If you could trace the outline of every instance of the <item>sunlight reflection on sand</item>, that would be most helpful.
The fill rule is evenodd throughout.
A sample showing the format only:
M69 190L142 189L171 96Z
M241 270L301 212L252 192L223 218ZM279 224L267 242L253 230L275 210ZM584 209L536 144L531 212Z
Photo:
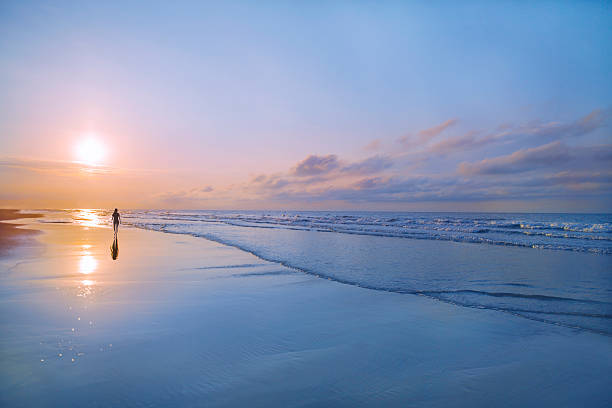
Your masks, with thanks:
M81 245L82 253L80 256L78 268L80 273L85 275L89 275L95 272L98 267L98 260L93 255L91 251L92 245L88 244ZM83 280L77 281L77 296L85 298L94 294L96 281L91 279L85 279Z
M89 274L93 273L96 269L98 264L97 260L92 256L89 251L83 253L80 258L79 263L79 272L82 274Z

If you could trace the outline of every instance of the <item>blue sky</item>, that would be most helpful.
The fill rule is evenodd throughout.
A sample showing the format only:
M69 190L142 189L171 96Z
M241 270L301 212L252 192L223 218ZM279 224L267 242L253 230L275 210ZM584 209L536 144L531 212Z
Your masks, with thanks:
M121 199L126 206L209 208L310 208L606 211L611 205L610 117L612 12L607 2L293 2L4 2L0 6L0 87L4 90L0 98L0 179L20 180L22 186L66 176L66 161L72 160L72 146L85 134L94 133L107 146L106 171L87 176L88 194L66 187L61 200L35 188L14 186L1 198L16 205L69 205L79 197L78 204L105 205L107 177L141 188L127 188ZM315 165L308 176L296 170Z

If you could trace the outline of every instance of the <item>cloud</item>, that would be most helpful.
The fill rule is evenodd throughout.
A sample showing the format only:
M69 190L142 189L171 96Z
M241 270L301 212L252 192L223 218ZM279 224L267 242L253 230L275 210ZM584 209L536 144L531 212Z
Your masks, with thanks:
M545 168L553 169L558 168L584 169L595 168L604 164L610 165L612 161L612 145L570 147L558 141L533 148L522 149L508 155L485 159L480 161L471 163L463 162L458 165L458 172L464 175L496 175L520 173Z
M394 162L390 157L377 155L378 156L373 156L357 162L344 165L339 170L344 173L357 174L368 174L377 173L387 169L393 166Z
M296 201L341 201L355 203L403 203L433 201L470 201L479 199L483 197L483 191L490 195L491 191L487 188L476 194L477 189L467 187L468 183L455 177L443 178L420 176L394 177L385 178L381 177L365 178L347 186L330 186L318 189L285 191L280 192L272 197L276 199Z
M260 191L260 192L280 189L291 183L286 177L292 177L281 174L266 175L262 174L262 175L257 176L244 186L243 187L244 190L253 191ZM305 180L300 178L295 181L304 182L311 178L306 178Z
M588 114L576 120L567 123L552 121L545 122L539 121L522 125L506 125L500 132L491 134L489 137L493 140L500 139L514 139L523 137L536 136L540 138L539 143L543 139L552 141L583 136L606 126L608 121L612 115L612 110L595 109Z
M0 168L12 168L32 172L51 175L76 176L81 176L85 174L89 174L106 175L104 174L119 175L144 176L149 175L160 174L159 170L129 168L121 168L103 165L93 165L81 162L72 161L37 159L17 157L0 157Z
M442 155L448 154L457 151L463 151L484 146L493 140L489 137L476 138L477 131L471 131L459 137L451 138L438 142L429 147L428 151Z
M520 149L511 154L487 159L471 163L461 163L458 172L409 174L405 169L396 167L397 157L377 155L353 162L340 159L337 155L309 155L285 172L255 175L249 182L218 190L209 186L165 194L161 200L168 205L185 207L202 205L213 206L226 202L257 206L258 202L270 206L327 206L331 203L344 203L365 208L373 205L393 207L402 205L422 207L425 203L439 209L460 208L469 209L472 203L493 202L509 202L515 200L565 200L588 199L601 204L612 201L612 170L609 165L612 158L612 145L570 147L560 142L553 142L534 148Z
M327 173L339 167L338 159L336 155L331 154L326 156L310 155L305 159L299 162L293 169L292 174L299 177L312 176Z
M459 121L455 118L446 121L438 125L432 127L428 129L422 130L418 133L419 138L423 141L427 141L435 137L451 126L452 126Z
M394 165L394 161L391 157L382 155L371 156L360 161L350 162L340 160L337 155L331 154L326 156L310 155L295 165L288 174L269 176L261 175L253 179L251 183L258 183L264 185L268 185L275 180L282 178L292 178L290 183L306 184L310 184L327 180L360 175L369 175L378 173L390 168Z
M489 175L521 172L531 170L537 167L549 166L560 161L567 161L569 158L569 149L564 145L559 142L555 142L538 147L520 150L508 155L487 159L473 163L461 162L458 169L461 174L469 175L476 174L485 174Z
M376 139L374 140L373 140L366 145L365 145L363 149L367 151L375 151L379 150L382 146L382 140L380 139Z
M574 123L568 128L566 130L567 134L574 136L578 136L589 133L593 131L606 125L607 121L612 115L612 110L606 110L596 109L591 112Z
M612 173L563 172L555 174L539 175L520 179L509 179L502 183L495 179L467 179L456 176L432 177L422 176L381 178L383 177L366 178L348 186L330 186L314 189L280 190L267 198L274 200L301 202L317 202L339 201L351 203L404 203L437 202L443 203L527 199L573 198L580 197L599 197L612 196Z
M430 128L419 131L416 136L416 140L412 137L410 135L404 136L399 139L399 142L405 144L425 144L443 132L448 128L454 125L459 121L455 118L451 118L444 122Z
M289 182L291 181L278 177L272 177L267 180L263 185L264 187L268 189L272 189L276 190L284 187L291 183Z
M362 179L353 184L353 187L358 190L363 190L370 189L370 190L378 187L385 183L385 180L380 177L370 177L372 178L368 178Z
M496 130L489 132L471 130L460 136L447 138L431 145L427 145L432 139L442 131L455 123L450 120L424 131L419 132L419 141L422 147L420 154L445 156L456 153L461 153L471 150L475 150L489 145L505 143L518 143L530 145L536 145L546 142L561 141L567 139L578 138L607 126L608 121L612 115L610 110L595 109L588 114L574 121L566 122L537 121L527 124L502 124ZM405 137L401 139L405 143L409 143L410 137Z
M581 136L589 133L605 125L606 121L610 116L610 112L598 109L596 109L585 116L573 122L564 124L564 123L551 122L542 124L531 128L524 128L523 131L528 134L544 136L555 136L556 138L573 137Z
M511 154L487 159L471 163L460 163L458 172L431 174L405 174L405 168L396 168L398 157L377 155L355 162L345 162L335 155L321 156L309 156L291 169L288 173L255 177L248 187L251 197L280 202L312 203L341 202L356 204L380 203L387 204L434 202L445 203L525 199L536 200L556 198L595 197L605 197L612 194L612 170L608 170L612 154L612 145L570 147L558 141L533 148L520 149ZM467 133L454 142L452 146L478 144L480 139L474 133ZM304 172L309 176L295 170L302 167L310 168L313 162L317 170ZM437 149L442 150L445 145L439 143ZM520 177L515 177L515 173L525 173Z
M67 175L74 175L80 172L94 173L103 174L115 171L117 170L107 166L95 165L88 165L83 163L70 161L47 160L11 157L0 158L0 167L6 167L20 169L28 171L60 174Z
M252 181L254 183L260 183L265 181L267 177L264 173L253 178Z
M212 197L211 194L215 189L211 186L206 186L199 188L194 188L189 190L185 190L170 192L166 192L159 195L158 194L158 198L165 202L181 202L198 201L210 199Z
M560 185L565 186L571 189L579 190L594 189L602 189L607 185L608 189L612 184L612 170L600 172L598 171L593 172L585 171L565 171L524 180L519 185L529 187L555 186Z
M357 189L368 189L385 179L383 175L393 167L395 162L391 156L379 155L372 156L356 161L348 161L339 159L337 155L330 154L325 156L311 155L300 161L287 172L268 175L258 175L245 184L237 194L243 194L253 198L281 200L291 198L303 197L310 200L314 197L321 197L325 195L325 191L331 191L337 188L352 186Z

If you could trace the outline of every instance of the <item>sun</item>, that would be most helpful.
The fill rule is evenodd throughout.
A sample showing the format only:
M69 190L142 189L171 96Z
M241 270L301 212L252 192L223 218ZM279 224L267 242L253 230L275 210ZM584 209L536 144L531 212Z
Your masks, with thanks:
M76 157L79 162L90 165L98 165L104 160L106 153L105 147L98 139L91 135L88 135L76 145L75 152Z

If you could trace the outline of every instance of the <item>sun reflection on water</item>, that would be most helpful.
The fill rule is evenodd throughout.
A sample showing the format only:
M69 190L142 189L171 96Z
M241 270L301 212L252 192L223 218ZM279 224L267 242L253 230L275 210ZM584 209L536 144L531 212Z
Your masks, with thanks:
M89 251L85 251L81 256L79 262L79 272L82 274L89 274L93 273L96 269L98 264L97 260L93 257Z
M92 345L87 339L92 330L97 330L98 314L96 306L100 296L105 293L106 252L100 252L101 247L95 239L97 233L79 231L76 236L66 242L67 252L69 261L66 276L73 279L62 279L62 286L55 287L67 296L62 296L66 301L64 305L66 314L72 321L71 325L66 325L61 334L53 336L53 341L41 340L41 354L38 358L42 364L50 364L76 363L88 353L98 349L98 344ZM97 209L98 214L91 213L87 216L87 211L79 211L79 220L75 221L82 225L98 225L101 221L100 213ZM110 346L100 348L100 352L111 350Z
M81 250L78 267L80 273L84 275L91 275L98 269L98 261L93 254L91 250L93 245L89 244L81 244L80 246ZM84 279L78 281L77 296L82 297L89 297L94 294L94 290L96 283L96 281L92 279Z
M92 280L81 280L78 287L77 294L78 297L86 298L90 297L95 294L95 289L96 281Z
M82 226L86 228L93 227L101 227L105 228L109 227L107 217L102 214L102 211L94 209L77 209L73 214L74 223Z
M85 275L89 275L95 272L98 266L98 261L89 250L92 246L88 244L81 245L82 252L79 259L79 272ZM86 279L78 281L77 296L85 298L93 295L96 281L91 279Z

